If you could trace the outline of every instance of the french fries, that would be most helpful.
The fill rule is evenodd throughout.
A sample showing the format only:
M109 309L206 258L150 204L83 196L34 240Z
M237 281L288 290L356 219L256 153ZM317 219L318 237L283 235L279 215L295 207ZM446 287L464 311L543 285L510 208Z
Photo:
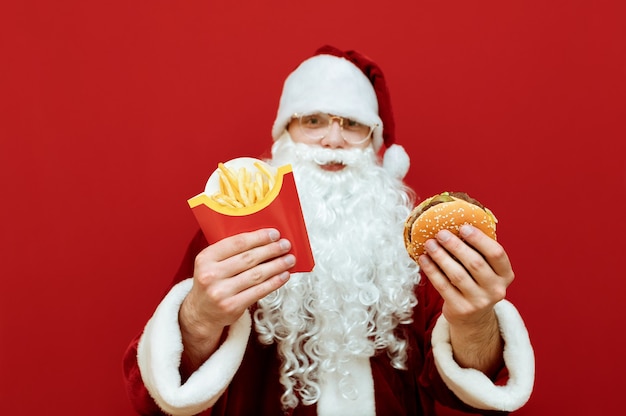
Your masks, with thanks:
M214 201L221 205L233 208L241 208L253 205L263 199L273 187L276 181L275 176L262 163L254 162L255 169L249 169L245 167L241 167L237 169L231 168L222 163L218 163L219 190L210 196Z

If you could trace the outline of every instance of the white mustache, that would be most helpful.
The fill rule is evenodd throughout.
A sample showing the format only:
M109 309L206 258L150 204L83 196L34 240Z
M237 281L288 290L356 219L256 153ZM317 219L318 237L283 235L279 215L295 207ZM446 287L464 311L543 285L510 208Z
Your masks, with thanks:
M364 149L334 149L318 147L312 147L308 146L304 148L296 145L296 155L301 161L313 162L319 165L324 165L333 163L337 163L352 167L357 167L372 161L372 152L370 148Z

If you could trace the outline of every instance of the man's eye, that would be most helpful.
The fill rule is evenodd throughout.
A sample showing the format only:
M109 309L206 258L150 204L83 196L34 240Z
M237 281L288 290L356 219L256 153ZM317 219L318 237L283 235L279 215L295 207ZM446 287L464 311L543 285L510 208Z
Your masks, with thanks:
M354 128L358 128L362 127L362 124L354 120L350 119L345 119L345 123L347 127Z
M312 127L322 125L323 121L321 117L317 115L313 115L311 116L303 117L302 120L305 125L310 126Z

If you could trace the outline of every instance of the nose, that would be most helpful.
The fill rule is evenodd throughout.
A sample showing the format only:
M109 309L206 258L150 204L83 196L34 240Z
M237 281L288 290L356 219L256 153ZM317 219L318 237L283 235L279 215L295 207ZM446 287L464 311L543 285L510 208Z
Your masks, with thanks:
M333 119L331 123L328 132L321 141L321 145L326 147L337 148L342 148L346 146L346 142L342 135L340 120Z

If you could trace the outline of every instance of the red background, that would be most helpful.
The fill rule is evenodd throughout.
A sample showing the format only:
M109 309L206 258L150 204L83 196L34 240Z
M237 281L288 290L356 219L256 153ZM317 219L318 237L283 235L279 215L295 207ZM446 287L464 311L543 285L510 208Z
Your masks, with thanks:
M621 0L427 1L285 1L149 0L96 2L23 0L3 3L0 8L0 173L1 192L0 391L3 413L31 415L52 409L73 415L131 415L122 382L121 358L128 341L142 328L164 291L197 224L185 201L198 193L217 162L240 156L257 156L267 151L282 80L293 67L323 43L361 50L379 62L387 76L396 114L398 140L413 155L408 180L423 197L444 190L464 190L486 203L500 219L499 236L509 253L518 277L508 293L525 317L537 355L537 374L534 395L519 415L554 414L620 414L626 367L620 337L624 327L624 205L626 201L626 159L623 148L626 135L626 8Z

